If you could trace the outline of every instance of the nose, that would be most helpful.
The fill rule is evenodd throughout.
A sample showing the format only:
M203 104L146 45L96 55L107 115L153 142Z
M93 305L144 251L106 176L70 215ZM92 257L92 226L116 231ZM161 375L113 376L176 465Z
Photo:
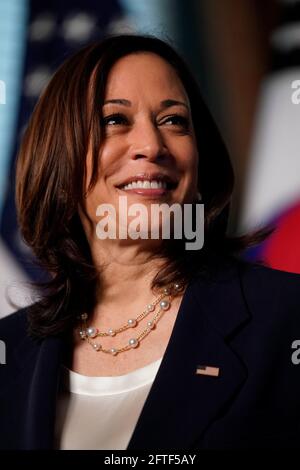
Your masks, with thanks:
M155 161L159 159L163 159L167 156L169 152L167 147L162 136L158 127L153 122L147 121L136 125L131 134L131 159L145 158L151 161Z

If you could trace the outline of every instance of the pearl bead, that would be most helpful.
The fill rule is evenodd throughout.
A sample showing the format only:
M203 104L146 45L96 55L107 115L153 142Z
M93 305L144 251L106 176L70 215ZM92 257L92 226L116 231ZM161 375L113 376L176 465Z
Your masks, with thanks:
M139 342L137 339L133 338L132 337L129 341L129 343L130 347L134 348L138 346Z
M170 289L168 288L164 288L163 291L164 294L168 295L170 293Z
M101 345L99 343L95 343L94 342L93 347L96 351L99 351L101 349Z
M134 319L129 319L128 322L127 322L130 327L135 327L137 323L138 322Z
M154 311L155 308L153 304L148 304L147 309L149 312Z
M97 335L98 331L95 327L88 327L86 331L88 336L92 338L93 338Z
M83 320L86 320L88 317L87 313L83 313L81 316L82 321Z
M116 332L114 331L116 330L110 329L109 328L108 333L110 336L115 336Z
M177 292L178 291L181 289L181 285L177 283L174 284L174 288Z
M170 302L166 300L162 300L160 303L160 305L161 309L166 310L168 310L170 307Z
M154 329L155 327L155 323L152 321L148 321L147 323L147 327L150 329Z
M112 355L116 355L118 351L116 350L118 349L112 348L111 347L110 352Z

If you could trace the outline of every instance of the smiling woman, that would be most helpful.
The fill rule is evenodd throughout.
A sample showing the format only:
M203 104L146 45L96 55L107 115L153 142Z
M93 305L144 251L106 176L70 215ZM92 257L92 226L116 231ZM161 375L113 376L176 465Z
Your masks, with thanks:
M238 256L242 249L260 239L261 234L229 239L226 233L229 206L233 187L233 174L229 158L219 133L202 99L196 82L185 63L170 45L154 37L124 35L110 37L84 48L62 64L40 98L24 136L17 161L16 198L20 228L24 239L49 274L49 280L41 285L36 303L0 321L0 336L7 347L7 365L0 368L0 447L4 449L162 449L294 447L298 441L300 376L291 360L291 345L300 329L299 277L243 263ZM204 225L205 241L203 249L186 250L186 231L180 239L171 231L170 238L121 236L102 238L97 236L99 210L112 206L122 221L122 197L132 209L142 204L148 218L154 205L191 207L189 224L195 225L200 198L205 206ZM159 218L156 223L161 230L164 222Z
M99 177L85 199L84 212L81 219L86 233L89 233L89 246L97 245L92 251L100 256L99 263L103 260L104 254L99 251L99 242L95 236L96 215L98 205L109 203L116 207L118 221L120 217L118 200L121 195L128 197L128 204L141 203L146 207L158 202L170 205L174 203L192 203L197 197L197 177L198 155L190 108L189 99L179 78L173 67L155 53L138 51L121 58L113 65L108 75L102 111L103 142L98 155L99 161L98 169ZM87 154L87 189L92 176L92 151ZM147 247L143 243L143 251ZM161 242L155 242L158 247ZM106 246L105 253L109 253Z
M184 62L170 46L155 38L132 36L119 36L88 46L64 63L54 76L38 103L24 138L18 159L16 196L22 233L26 241L36 254L38 259L52 275L43 299L43 316L37 304L30 309L30 331L39 337L64 332L82 312L87 312L105 326L105 304L112 296L115 300L113 312L116 323L122 319L120 305L127 299L129 308L141 309L151 298L153 291L180 281L185 286L199 270L203 273L211 269L211 258L236 254L246 243L242 240L227 240L226 233L228 207L233 186L233 175L229 157L215 125L203 102L197 84ZM129 203L139 202L149 206L153 203L197 203L200 192L206 207L206 241L204 249L192 254L185 250L185 240L149 240L134 244L129 238L118 243L100 243L96 236L97 208L100 204L111 203L118 209L118 197L125 194ZM80 296L81 288L88 295ZM134 296L137 288L140 292L139 297ZM116 269L121 278L116 278Z

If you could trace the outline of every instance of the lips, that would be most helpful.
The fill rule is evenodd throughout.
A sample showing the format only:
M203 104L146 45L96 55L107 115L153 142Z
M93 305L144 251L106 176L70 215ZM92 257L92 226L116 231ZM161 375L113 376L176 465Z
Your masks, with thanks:
M117 189L129 190L133 189L146 190L161 189L168 190L176 188L178 183L176 179L172 176L160 173L142 173L135 175L133 175L123 180L121 184L116 185Z

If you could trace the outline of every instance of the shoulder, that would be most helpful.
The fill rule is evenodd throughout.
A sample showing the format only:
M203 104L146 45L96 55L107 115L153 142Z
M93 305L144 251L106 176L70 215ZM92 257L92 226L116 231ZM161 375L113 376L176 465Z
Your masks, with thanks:
M221 262L211 278L212 283L224 287L225 291L232 289L240 289L244 297L261 302L267 301L279 304L283 302L300 307L300 274L291 273L274 269L261 264L252 263L239 259L230 259Z
M255 335L258 330L267 335L272 336L288 330L292 334L300 333L300 275L272 269L262 265L249 263L242 260L230 260L223 261L214 269L209 277L201 277L196 280L193 291L198 299L198 303L206 313L209 318L225 336L244 325L244 331L248 331L250 336Z
M272 315L282 316L287 319L295 314L295 321L300 323L300 275L273 269L261 265L246 263L240 263L238 269L242 293L251 311L263 310L265 316Z
M299 391L300 373L295 366L292 357L295 349L299 347L299 364L300 362L300 275L272 269L261 265L240 261L236 261L228 264L217 270L212 278L204 282L199 279L193 292L197 298L199 309L205 314L206 320L221 335L240 358L254 377L262 371L266 375L274 374L279 383L285 376L287 380L294 380Z
M261 264L253 263L240 259L228 258L230 259L221 259L213 264L209 269L208 274L199 274L196 279L196 284L199 280L200 283L204 281L208 288L226 292L227 293L232 289L241 289L243 294L258 299L266 299L275 298L279 301L282 299L292 302L300 303L300 274L291 273L274 269Z
M9 339L12 335L16 339L20 339L20 337L26 334L27 329L28 325L27 318L27 308L29 307L24 307L0 319L0 335L1 339Z
M248 320L240 330L236 340L241 349L247 349L247 355L251 350L256 359L269 358L270 364L277 360L277 367L282 360L286 366L292 366L290 359L294 342L300 337L300 275L277 270L265 266L241 262L237 267L241 293L248 315Z
M293 273L282 271L258 264L253 264L248 262L240 261L237 265L238 270L241 275L244 282L249 286L258 287L261 289L272 289L277 286L278 288L279 286L283 289L282 293L286 291L291 292L299 289L300 283L300 274Z
M24 307L11 314L8 315L0 319L0 338L2 349L4 346L6 353L6 363L10 362L14 357L17 350L23 347L24 343L29 350L35 347L36 342L30 336L28 330L28 319L27 315L28 311L28 307Z

